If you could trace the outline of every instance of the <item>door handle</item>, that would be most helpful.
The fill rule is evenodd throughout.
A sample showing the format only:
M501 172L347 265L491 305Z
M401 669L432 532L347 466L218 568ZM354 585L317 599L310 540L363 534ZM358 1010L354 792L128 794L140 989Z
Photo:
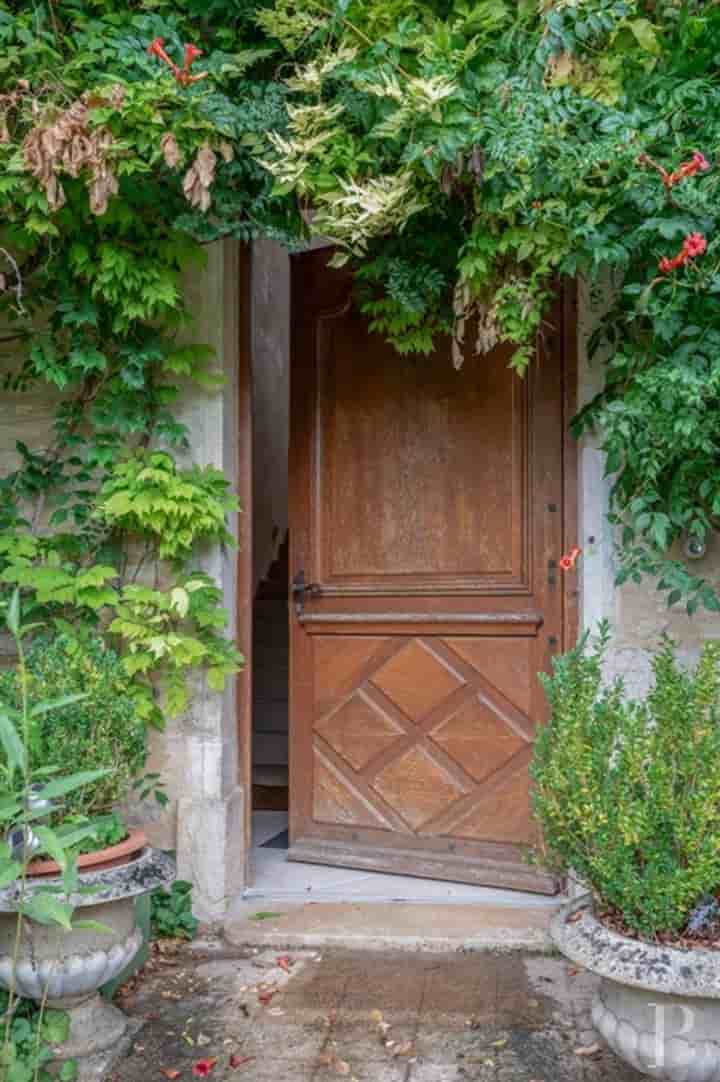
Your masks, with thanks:
M299 618L303 613L306 597L317 597L321 592L321 588L319 584L315 583L307 583L305 577L305 573L302 568L295 576L291 585L291 592L295 607L296 614Z

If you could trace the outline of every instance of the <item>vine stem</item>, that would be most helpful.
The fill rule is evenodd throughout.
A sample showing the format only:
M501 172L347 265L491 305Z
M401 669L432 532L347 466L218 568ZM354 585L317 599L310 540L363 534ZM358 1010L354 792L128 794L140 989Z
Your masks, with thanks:
M25 760L23 764L23 815L21 821L24 838L29 827L27 819L25 797L29 790L30 780L30 768L27 750L29 746L29 722L27 672L20 628L14 637L18 653L18 663L20 678L21 709L23 729L23 738L25 749ZM20 903L17 914L16 928L13 949L12 966L4 1041L4 1048L6 1056L10 1043L10 1033L16 1001L16 975L21 943L23 923L23 906L25 897L27 873L27 862L24 851L20 885Z
M49 985L49 977L43 990L43 996L40 1005L37 1027L35 1045L35 1062L33 1078L33 1082L38 1082L40 1067L40 1052L42 1024L44 1019L48 995Z
M18 313L22 315L28 315L23 303L23 282L20 268L16 260L6 248L0 246L0 251L12 268L16 279L15 289L16 303Z

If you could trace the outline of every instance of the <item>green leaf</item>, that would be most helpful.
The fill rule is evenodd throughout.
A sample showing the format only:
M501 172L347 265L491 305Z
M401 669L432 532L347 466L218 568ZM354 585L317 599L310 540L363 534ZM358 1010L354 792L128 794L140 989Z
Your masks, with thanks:
M5 859L0 859L0 889L7 887L17 880L22 875L23 869L23 865L18 862Z
M70 1030L70 1016L65 1012L49 1010L45 1014L43 1020L43 1036L48 1043L55 1045L64 1043L68 1038Z
M636 39L638 43L645 51L655 55L659 54L661 49L655 28L649 20L644 17L628 21L628 25Z
M26 750L15 726L5 710L0 710L0 741L10 770L13 774L17 770L24 774L27 766L27 755Z
M65 870L67 863L67 855L66 850L57 834L49 827L40 825L36 825L33 829L41 843L43 851L60 865L61 870Z
M76 693L64 697L57 700L38 703L30 712L31 718L42 716L54 710L60 709L66 706L85 700L89 697L88 693Z
M83 786L88 785L113 772L108 769L81 772L64 778L54 779L45 785L37 792L38 799L54 799L68 794Z
M80 929L96 931L102 934L115 935L115 929L98 921L87 919L75 920L72 922L73 929Z
M20 621L20 591L16 588L13 592L8 607L6 619L7 625L11 633L15 636L19 635Z
M49 926L59 925L69 931L72 929L72 916L75 908L70 904L62 901L55 895L48 893L33 893L24 903L23 910L26 916L38 923Z

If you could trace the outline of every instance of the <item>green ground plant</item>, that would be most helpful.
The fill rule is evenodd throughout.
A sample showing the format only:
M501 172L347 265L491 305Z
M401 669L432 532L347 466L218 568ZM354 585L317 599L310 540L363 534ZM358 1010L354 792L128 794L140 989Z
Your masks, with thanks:
M572 870L593 892L596 907L621 918L628 928L646 937L681 932L698 903L716 892L720 877L720 697L720 643L708 642L695 669L684 669L677 660L673 644L667 640L653 657L654 685L646 697L634 701L627 696L622 681L603 682L603 660L609 637L604 627L595 645L585 636L576 649L555 660L552 676L542 676L552 716L538 737L532 769L535 812L542 827L546 850L543 859L562 874Z
M5 838L0 842L0 888L12 890L17 917L13 963L17 964L25 920L67 931L77 923L72 896L79 890L78 851L96 832L95 824L84 815L80 823L62 820L62 803L79 793L88 793L107 779L107 768L62 774L47 762L33 770L32 749L38 725L56 712L81 705L84 693L73 693L50 699L34 696L23 643L37 629L23 620L20 592L17 588L10 598L4 623L15 645L18 660L12 677L13 701L0 703L0 820ZM51 1078L45 1068L51 1057L51 1045L67 1039L68 1019L62 1012L46 1011L43 1003L36 1007L23 1003L16 994L13 978L2 997L4 1025L0 1047L0 1078L5 1082L46 1082ZM28 862L38 856L50 857L60 865L61 884L38 891L28 891L27 874ZM74 1062L69 1060L59 1076L69 1082L76 1076Z
M175 880L170 890L159 889L151 895L151 934L153 938L193 939L197 931L198 921L192 913L192 884L182 880Z

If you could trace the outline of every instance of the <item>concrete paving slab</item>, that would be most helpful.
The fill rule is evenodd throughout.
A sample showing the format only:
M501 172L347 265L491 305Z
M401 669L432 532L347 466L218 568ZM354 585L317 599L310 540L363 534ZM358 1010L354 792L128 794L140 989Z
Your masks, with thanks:
M232 946L247 946L302 949L340 948L374 950L384 949L433 952L519 949L545 951L551 948L548 929L554 906L510 907L498 905L385 902L312 902L304 904L263 899L261 909L255 900L244 900L234 906L225 924L225 936Z
M588 1007L596 979L555 957L519 953L421 953L324 950L278 953L273 949L231 949L219 938L155 961L124 999L124 1007L143 1028L131 1052L107 1082L139 1082L162 1077L192 1082L194 1065L201 1059L210 1060L209 1082L346 1082L641 1082L641 1077L601 1049L593 1057L578 1056L575 1049L595 1042Z

